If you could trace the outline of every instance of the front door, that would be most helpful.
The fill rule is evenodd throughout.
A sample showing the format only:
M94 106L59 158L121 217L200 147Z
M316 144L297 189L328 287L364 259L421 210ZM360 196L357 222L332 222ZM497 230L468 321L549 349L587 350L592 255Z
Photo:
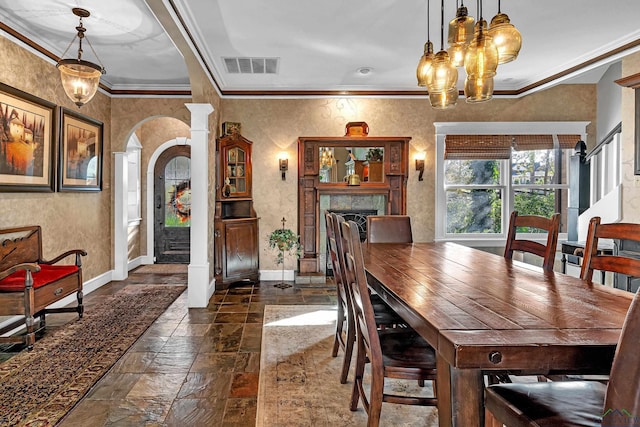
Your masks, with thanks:
M154 205L155 209L154 216L155 220L154 233L155 249L154 254L156 263L189 263L190 255L191 190L190 183L190 146L175 146L168 149L159 157L154 170Z

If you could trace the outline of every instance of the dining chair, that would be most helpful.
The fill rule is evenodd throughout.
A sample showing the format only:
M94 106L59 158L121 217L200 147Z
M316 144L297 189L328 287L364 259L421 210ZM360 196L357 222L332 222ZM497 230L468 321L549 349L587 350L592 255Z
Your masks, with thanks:
M585 245L583 261L581 272L581 278L588 281L592 280L594 270L614 272L623 274L627 276L627 290L629 290L629 279L632 277L640 277L640 259L628 257L619 254L607 255L600 253L597 249L599 239L609 239L632 240L640 242L640 224L628 223L617 223L601 224L601 217L593 217L590 221Z
M512 211L510 218L508 232L505 248L504 257L512 260L514 251L525 252L534 254L543 258L543 263L542 268L548 271L552 271L554 265L558 236L560 225L560 214L556 213L549 218L535 215L518 215L518 211ZM547 240L546 245L535 241L522 239L517 238L517 227L527 227L547 231Z
M412 243L413 240L410 217L405 215L369 215L367 218L366 242L370 243Z
M376 325L373 307L370 300L359 233L355 221L342 222L343 235L347 237L348 248L345 254L348 286L351 291L353 311L356 325L356 359L355 374L350 409L355 412L361 399L368 416L368 426L379 426L382 402L428 406L437 406L437 399L435 395L436 365L435 350L411 327L379 329ZM432 381L434 393L432 397L400 395L385 392L384 387L385 378L394 378L408 380L417 380L422 384L427 380ZM364 383L365 364L370 362L370 384L368 397Z
M345 219L338 214L327 212L325 216L329 255L331 262L337 294L337 312L336 327L332 352L332 357L337 357L340 347L344 353L342 367L340 375L340 381L343 385L347 380L355 342L355 325L350 294L346 287L343 246L344 242L341 229L341 224ZM396 313L383 301L375 294L372 299L374 305L375 319L378 328L399 327L405 327L406 325L402 318Z
M640 333L640 298L637 292L629 309L620 335L611 370L608 385L595 381L571 381L499 384L487 387L485 391L485 425L490 427L506 425L510 427L557 426L638 426L640 422L640 355L637 344Z

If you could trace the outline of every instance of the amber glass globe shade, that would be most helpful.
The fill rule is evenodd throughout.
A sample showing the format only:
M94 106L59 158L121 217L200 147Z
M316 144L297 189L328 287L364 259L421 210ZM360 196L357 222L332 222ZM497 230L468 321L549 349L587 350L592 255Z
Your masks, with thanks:
M493 77L477 78L473 76L466 76L464 91L467 103L474 103L485 102L491 100L493 95L494 83Z
M474 38L467 49L464 62L466 72L468 76L474 76L478 78L483 78L495 76L498 64L498 51L492 39L488 34L485 20L480 20L476 25Z
M468 45L461 43L457 44L451 44L447 50L450 57L451 63L456 67L460 67L464 66L464 60L466 51Z
M435 56L430 71L427 76L427 89L430 94L435 93L446 92L452 88L455 88L458 78L458 70L451 62L447 51L441 49Z
M514 25L510 23L509 17L505 14L499 12L491 21L488 33L491 37L498 50L498 63L501 64L510 62L516 59L520 50L522 42L521 35Z
M458 99L458 88L454 87L445 92L433 93L429 93L429 98L431 105L434 109L449 109L455 107Z
M428 40L425 44L423 57L421 57L416 71L418 86L422 87L426 87L427 83L427 77L432 65L432 62L435 56L433 52L433 44Z
M474 34L474 21L473 17L468 16L468 12L466 7L462 6L457 9L456 17L450 21L448 32L448 43L451 45L459 43L469 44Z

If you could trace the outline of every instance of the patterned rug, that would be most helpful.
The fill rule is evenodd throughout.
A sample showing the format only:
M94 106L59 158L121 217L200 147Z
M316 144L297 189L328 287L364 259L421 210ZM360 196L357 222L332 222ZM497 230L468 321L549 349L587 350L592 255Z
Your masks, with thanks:
M31 352L25 351L0 364L0 426L54 426L90 389L112 366L167 307L185 290L186 286L144 285L129 285L106 299L103 304L86 309L83 318L74 321L36 342Z
M336 308L328 305L268 305L265 307L256 423L258 427L293 426L367 426L367 417L361 403L356 412L350 412L349 405L353 382L353 362L347 384L340 384L339 379L343 353L339 351L338 358L331 357L331 349L335 327ZM383 403L380 426L438 426L437 408ZM415 381L390 380L385 379L385 388L394 392L431 396L432 391L430 382L423 388L418 387Z

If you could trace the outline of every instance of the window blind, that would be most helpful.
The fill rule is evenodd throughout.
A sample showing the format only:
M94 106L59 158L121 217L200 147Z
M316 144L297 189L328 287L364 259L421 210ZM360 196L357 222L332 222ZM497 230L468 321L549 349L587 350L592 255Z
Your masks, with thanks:
M450 160L500 159L506 159L510 158L512 148L518 151L554 149L554 135L549 134L541 135L525 134L527 135L447 135L445 138L445 159ZM563 149L573 149L577 143L581 139L580 135L557 135L558 148Z

